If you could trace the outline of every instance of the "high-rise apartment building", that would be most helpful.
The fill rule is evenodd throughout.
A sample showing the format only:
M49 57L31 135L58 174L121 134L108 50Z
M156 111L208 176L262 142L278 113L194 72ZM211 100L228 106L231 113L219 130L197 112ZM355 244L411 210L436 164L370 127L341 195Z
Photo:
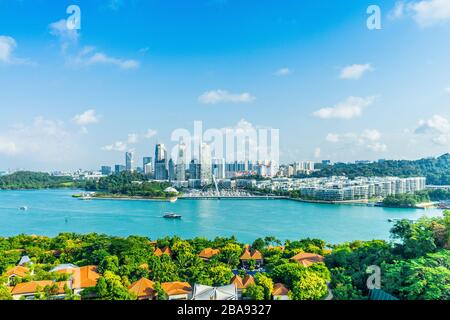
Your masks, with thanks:
M134 162L134 153L130 151L131 152L126 152L125 157L125 167L126 171L131 171L133 170Z
M186 146L184 142L180 141L178 148L178 156L176 168L176 180L180 182L185 181L186 179L186 173L185 175L186 169L186 163L185 159L186 155L185 152L186 150Z
M204 185L212 183L212 171L211 152L210 147L207 143L202 143L200 147L200 179L202 180L202 184Z
M157 144L155 148L155 165L154 169L155 173L155 179L158 180L167 180L168 178L167 161L167 152L165 147L164 144Z

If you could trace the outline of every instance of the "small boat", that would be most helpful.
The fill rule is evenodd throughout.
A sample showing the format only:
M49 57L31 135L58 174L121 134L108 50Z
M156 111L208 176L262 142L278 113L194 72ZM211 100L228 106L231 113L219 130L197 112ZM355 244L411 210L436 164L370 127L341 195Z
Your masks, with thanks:
M23 206L19 208L21 211L27 211L28 209L28 207L27 206Z
M173 213L166 213L163 217L163 218L170 219L181 219L182 217L183 216Z

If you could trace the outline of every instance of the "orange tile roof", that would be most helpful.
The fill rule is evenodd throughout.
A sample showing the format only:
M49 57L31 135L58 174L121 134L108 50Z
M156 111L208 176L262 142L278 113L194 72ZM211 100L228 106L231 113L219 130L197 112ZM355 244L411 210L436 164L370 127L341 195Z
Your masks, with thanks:
M145 278L141 278L141 279L137 281L128 287L129 292L135 294L138 298L142 298L151 297L155 295L155 292L154 287L155 283Z
M192 288L189 283L185 282L167 282L161 284L162 289L163 289L168 296L180 295L185 294L189 294L192 290Z
M247 288L252 285L255 285L255 281L253 276L249 275L246 275L243 280L244 289L245 288Z
M258 260L262 260L263 258L262 253L260 251L256 250L252 253L252 259Z
M299 263L306 267L307 267L315 263L322 262L324 261L324 257L320 255L311 253L300 253L289 259Z
M57 293L60 294L64 294L65 292L64 288L66 284L69 285L68 282L55 282L51 280L45 280L43 281L34 281L21 283L17 285L12 289L11 294L13 295L26 294L30 294L38 292L38 289L42 290L47 286L53 286L55 283L58 287Z
M273 287L272 295L275 296L287 295L289 291L289 290L284 284L280 283L275 283Z
M203 250L197 255L201 258L209 259L216 255L220 253L220 250L217 249L207 248Z
M246 249L242 256L241 255L240 260L263 260L263 257L260 251L256 250L252 253L247 249Z
M9 277L14 275L22 278L28 275L30 271L30 269L26 267L20 266L16 266L10 269L6 272L6 276L8 276Z
M164 253L162 254L167 254L171 256L172 254L172 252L170 248L168 247L164 247L166 248L163 248L162 252Z
M86 266L78 268L63 269L56 272L70 274L72 275L72 288L77 289L82 289L91 287L95 287L98 279L101 275L97 271L97 266Z
M232 278L231 283L231 284L235 284L237 289L245 289L252 285L255 285L254 277L250 275L246 275L243 280L239 275L236 275Z
M163 253L161 249L160 248L156 248L154 252L154 255L159 257L162 256Z
M249 250L247 249L246 249L240 258L240 260L251 260L251 255Z

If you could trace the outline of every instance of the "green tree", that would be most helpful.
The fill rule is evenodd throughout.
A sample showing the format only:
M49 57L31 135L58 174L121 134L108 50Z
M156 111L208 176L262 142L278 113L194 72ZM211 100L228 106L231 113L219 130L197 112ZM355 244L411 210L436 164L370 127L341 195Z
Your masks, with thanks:
M261 273L259 273L255 275L255 281L257 285L261 286L264 290L264 296L266 300L270 300L272 295L273 289L274 284L272 279L267 276L268 275Z
M5 286L1 285L0 286L0 300L11 300L13 299L11 294L10 292Z
M258 301L265 300L265 296L264 287L257 285L251 285L246 289L244 290L243 295L244 296L251 299L252 300L256 300Z
M322 299L326 296L327 292L327 285L324 279L320 278L317 274L308 271L303 273L299 280L294 281L293 285L291 289L291 300L318 300Z

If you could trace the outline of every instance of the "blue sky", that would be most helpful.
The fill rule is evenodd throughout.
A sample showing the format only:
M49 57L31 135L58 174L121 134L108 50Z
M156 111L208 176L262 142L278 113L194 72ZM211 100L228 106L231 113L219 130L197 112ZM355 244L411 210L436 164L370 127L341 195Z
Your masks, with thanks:
M138 157L152 154L156 140L170 145L170 133L177 128L193 129L194 120L202 120L205 128L262 126L280 129L281 161L330 159L334 161L350 161L358 159L403 158L411 159L442 154L450 150L450 0L363 1L309 1L199 0L195 1L131 0L52 1L48 0L0 0L0 169L19 168L38 170L91 168L123 162L123 151L134 148ZM73 3L81 8L81 30L67 30L65 19L69 18L66 8ZM381 30L369 30L366 25L368 6L374 4L381 8Z

